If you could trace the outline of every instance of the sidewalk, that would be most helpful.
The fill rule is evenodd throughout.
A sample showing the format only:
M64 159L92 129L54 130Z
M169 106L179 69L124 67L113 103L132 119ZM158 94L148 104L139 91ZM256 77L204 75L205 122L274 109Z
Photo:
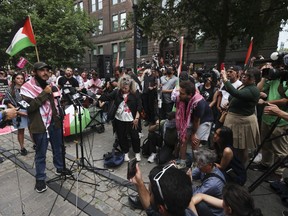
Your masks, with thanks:
M27 215L39 215L43 216L50 215L59 215L63 216L80 215L105 215L122 216L127 215L131 216L146 215L143 211L131 209L128 202L128 194L136 194L133 186L126 180L127 164L125 163L116 169L102 170L103 166L103 155L112 149L114 138L111 125L106 124L104 133L98 134L94 129L88 130L83 133L83 143L81 143L79 137L71 137L65 138L66 154L66 164L67 168L72 168L76 180L68 179L64 181L58 181L48 184L49 188L46 192L39 194L34 190L35 180L34 176L35 172L34 167L34 151L32 148L33 144L26 138L25 145L29 153L27 156L22 156L16 151L10 149L18 149L17 134L9 134L0 136L1 145L0 152L11 159L6 159L0 166L0 215L6 216L22 214L21 201L23 205L23 211ZM255 200L255 205L261 209L264 215L277 216L285 209L281 202L280 197L271 190L268 183L263 182L252 194ZM148 177L149 171L156 165L147 163L147 159L142 158L140 165L143 176L145 182L149 182ZM54 173L55 169L52 163L52 155L50 150L47 154L47 173L48 179L56 177ZM82 153L81 148L83 148L83 154L85 158L92 166L83 168L77 166L76 156L81 157ZM260 176L261 172L249 171L247 186L249 186ZM93 185L76 181L78 172L80 172L78 179L97 185ZM147 137L147 128L143 128L144 137ZM21 183L17 183L17 174ZM131 152L130 156L132 159L133 155ZM64 184L61 189L61 182ZM27 131L26 132L27 137L29 137ZM63 201L66 196L67 200ZM74 140L78 140L78 144Z

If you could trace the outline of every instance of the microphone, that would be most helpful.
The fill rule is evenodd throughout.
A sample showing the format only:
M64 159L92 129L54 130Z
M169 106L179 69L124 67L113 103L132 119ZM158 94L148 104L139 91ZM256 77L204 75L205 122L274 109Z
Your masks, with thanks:
M73 106L76 107L77 107L77 105L71 95L71 91L67 88L63 89L63 91L66 97L68 97L69 102L72 102Z
M65 115L65 114L61 106L60 99L60 93L57 87L56 86L52 86L52 91L53 97L57 100L58 106L58 108L60 116L64 117Z

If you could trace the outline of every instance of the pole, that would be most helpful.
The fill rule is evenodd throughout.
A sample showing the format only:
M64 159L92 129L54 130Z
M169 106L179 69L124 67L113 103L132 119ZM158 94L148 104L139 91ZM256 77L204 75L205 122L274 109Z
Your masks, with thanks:
M133 63L134 73L138 72L137 71L137 13L136 15L138 6L135 4L133 4L134 21L134 51L133 49L134 53L134 65Z
M91 50L88 50L89 54L89 69L91 72Z

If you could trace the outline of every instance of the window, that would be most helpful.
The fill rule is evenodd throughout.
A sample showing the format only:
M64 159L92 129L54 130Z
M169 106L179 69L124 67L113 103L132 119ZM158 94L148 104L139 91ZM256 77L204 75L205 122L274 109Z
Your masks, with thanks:
M142 37L141 40L141 44L140 48L141 52L141 55L148 55L148 37Z
M95 12L96 10L96 0L91 0L91 12Z
M125 13L121 13L120 16L120 26L121 30L125 30L126 28L126 11Z
M97 49L93 49L92 52L92 61L96 61L97 59Z
M102 0L98 0L98 10L101 10L103 7L103 1Z
M75 12L77 10L79 10L83 11L83 2L82 1L77 3L74 5Z
M118 3L118 0L112 0L112 4L114 5Z
M123 59L125 59L126 49L126 43L124 42L120 42L119 45L120 50L119 57L119 62Z
M103 55L104 54L103 50L103 46L101 45L102 46L98 46L98 53L99 55Z
M99 19L98 22L99 22L98 31L98 35L104 34L103 33L103 19Z
M112 30L113 32L118 31L118 13L117 15L113 15L112 18Z
M113 44L112 45L112 49L113 61L116 62L117 55L118 51L118 45L119 44L115 43Z
M79 2L79 8L82 12L83 10L83 2Z

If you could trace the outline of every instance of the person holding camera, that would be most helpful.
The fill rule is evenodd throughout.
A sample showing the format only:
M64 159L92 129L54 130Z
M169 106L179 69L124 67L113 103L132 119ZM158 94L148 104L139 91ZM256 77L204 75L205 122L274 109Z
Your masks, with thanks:
M9 108L14 108L18 106L18 104L13 104L19 102L23 99L22 98L20 94L20 89L23 84L24 84L25 80L23 73L19 72L21 73L14 74L12 77L11 85L9 89L7 90L4 102ZM12 120L14 128L18 129L18 134L17 134L19 145L20 143L20 154L24 156L28 153L25 147L24 146L24 132L28 125L27 110L25 109L19 109L21 110L17 111L17 116L14 118Z
M57 110L57 101L52 94L52 87L45 82L49 79L49 72L50 66L43 62L38 62L34 64L34 70L35 76L29 81L22 85L20 93L25 101L31 105L27 108L29 123L29 128L36 146L35 156L36 180L35 188L36 192L41 193L47 190L47 186L45 182L46 175L45 171L46 167L46 154L49 140L52 147L53 159L53 163L56 169L55 175L60 175L69 170L63 170L62 145L62 131L60 119Z
M286 79L284 81L279 77L276 79L269 79L264 76L260 81L257 86L260 91L268 92L266 100L260 99L259 104L267 105L268 103L278 105L281 110L285 111L287 106L288 88ZM260 163L250 167L254 170L265 171L280 158L287 156L288 152L288 146L287 144L288 140L288 136L281 136L279 138L265 142L262 148L262 159ZM262 115L261 132L261 137L262 141L267 135L271 129L271 128L275 126L275 128L270 135L269 139L270 138L276 137L286 132L288 128L288 121L282 118L278 123L276 122L277 116L268 114L268 110L272 107L266 109L266 112ZM271 176L266 180L279 180L283 173L285 167L280 167L275 171L275 175ZM273 69L272 64L267 64L262 67L262 72L264 68ZM273 106L273 110L277 108ZM277 125L274 124L277 123Z

